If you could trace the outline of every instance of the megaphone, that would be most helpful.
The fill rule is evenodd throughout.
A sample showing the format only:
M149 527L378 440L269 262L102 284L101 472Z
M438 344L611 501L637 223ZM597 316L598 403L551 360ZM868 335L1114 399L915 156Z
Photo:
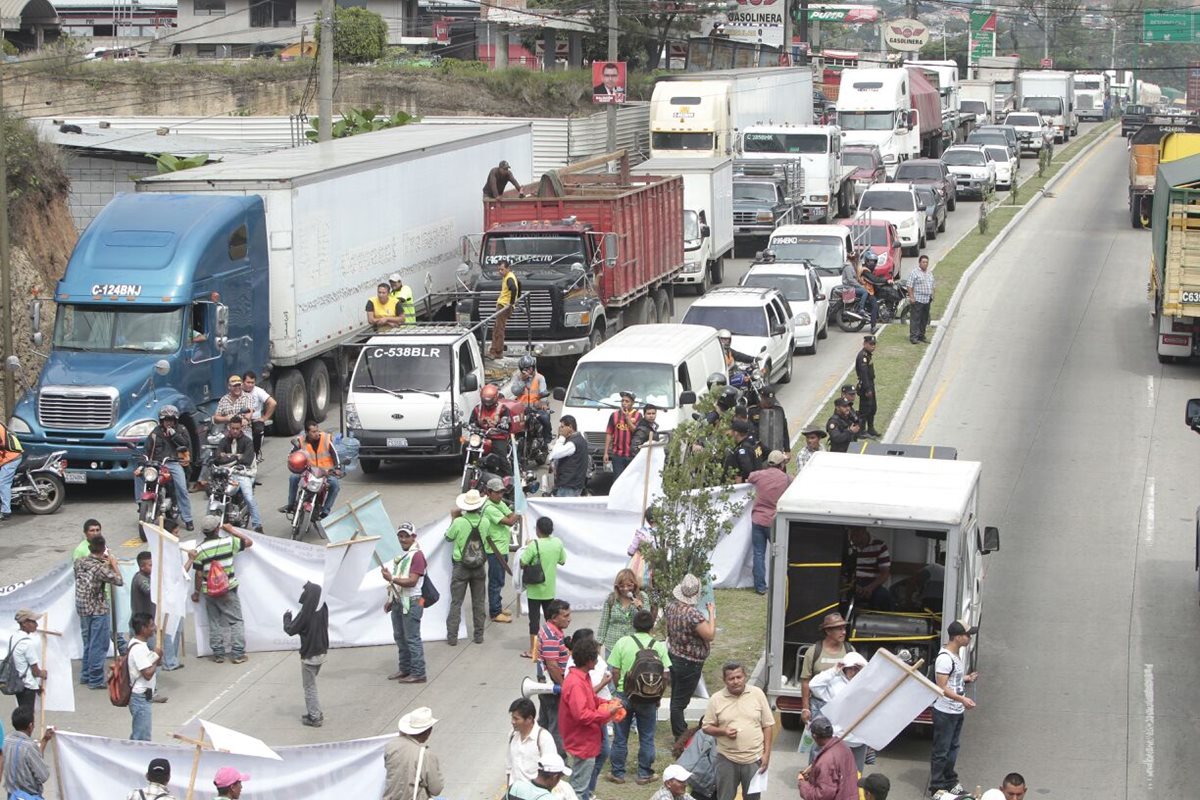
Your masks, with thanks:
M533 677L525 676L521 683L520 692L522 696L527 699L537 695L554 693L554 682L538 683Z

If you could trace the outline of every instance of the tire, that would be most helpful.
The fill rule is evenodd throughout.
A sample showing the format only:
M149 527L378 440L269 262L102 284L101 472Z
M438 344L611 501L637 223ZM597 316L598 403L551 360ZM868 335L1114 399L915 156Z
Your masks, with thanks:
M605 341L605 332L603 328L599 326L593 327L593 329L589 337L589 352L600 346Z
M302 504L298 501L291 528L291 538L296 541L302 541L312 523L313 511L307 511L302 508Z
M933 241L937 239L937 227L935 226L932 230L927 233L927 241Z
M902 247L902 251L903 255L912 256L917 256L919 253L920 247L919 243L911 247Z
M791 382L793 375L794 368L793 359L794 345L789 347L787 357L787 365L786 370L779 380L779 383L786 384Z
M923 233L919 238L917 248L918 246L918 251L926 249L927 242L925 237Z
M723 283L724 279L724 258L719 258L715 263L712 276L712 283L719 285Z
M324 421L327 416L332 387L328 367L325 361L319 357L302 365L301 372L306 387L308 410L309 417L318 422Z
M460 493L464 493L468 491L470 487L470 482L471 474L470 470L464 468L460 478Z
M157 524L153 517L153 500L141 500L138 505L138 521L137 532L141 541L147 541L146 537L141 527L141 522L147 522L153 524Z
M817 353L818 342L822 337L818 332L815 337L812 345L808 347L800 348L800 352L805 355L811 356Z
M1131 227L1134 229L1142 229L1143 225L1141 220L1140 205L1138 198L1131 196L1129 202Z
M700 283L695 285L695 295L702 296L711 289L714 282L713 275L716 269L715 265L711 266L706 264L704 269L702 278Z
M945 232L946 228L947 220L944 215L941 221L936 230L940 233Z
M380 469L381 460L377 458L360 457L358 460L360 467L365 474L374 474Z
M957 197L956 193L948 199L948 211L952 212L956 210L957 204Z
M39 515L53 514L61 508L65 499L65 485L62 478L57 475L48 473L37 473L31 476L31 483L45 496L40 498L37 494L27 495L23 498L23 504L32 514Z
M819 325L818 330L817 339L822 340L826 339L828 336L828 313L826 316L825 325ZM815 344L814 346L814 353L815 351Z
M837 314L837 323L840 329L845 332L852 333L862 330L867 321L866 319L848 316L844 308Z
M294 369L285 369L276 377L275 394L278 405L273 417L274 428L284 436L293 436L303 430L308 415L308 396L301 373Z
M665 288L659 288L654 295L654 304L658 323L669 323L671 319L671 304L669 295Z
M648 296L637 299L629 314L629 321L628 326L645 324L650 320L650 316L653 310L652 302Z
M1152 200L1153 195L1143 195L1140 200L1137 206L1139 218L1139 228L1144 229L1149 228L1151 224Z

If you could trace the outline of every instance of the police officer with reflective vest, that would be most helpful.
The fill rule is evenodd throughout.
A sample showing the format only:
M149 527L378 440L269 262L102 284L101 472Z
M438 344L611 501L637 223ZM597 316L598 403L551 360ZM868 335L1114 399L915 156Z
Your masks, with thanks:
M751 472L758 470L761 466L761 460L758 443L752 432L748 421L741 419L736 419L730 424L735 444L727 453L724 463L727 473L736 473L741 482L745 482Z
M849 445L857 439L861 429L860 425L850 419L850 415L852 411L849 401L839 396L834 402L834 413L827 422L826 431L829 436L829 449L833 452L848 452Z
M863 347L858 353L855 363L855 369L858 380L857 388L860 398L859 413L866 428L864 435L873 438L877 438L881 435L876 431L874 422L877 408L876 399L875 374L873 363L873 353L876 347L876 338L870 334L863 337Z
M540 439L548 441L550 434L550 416L545 399L549 394L545 377L537 369L536 357L527 354L521 357L518 363L518 369L513 375L510 386L511 395L520 402L536 409L535 413L540 429L537 434Z
M327 474L328 486L324 505L320 513L321 517L327 516L331 513L340 490L339 478L342 473L340 461L330 434L322 432L317 422L311 421L306 424L305 436L293 440L292 452L303 451L308 457L310 465L324 469ZM296 498L301 475L293 472L289 478L289 487L288 504L278 510L284 513L292 513L295 509Z
M403 282L399 272L389 275L390 297L397 301L397 312L401 317L404 325L414 325L416 321L415 301L412 289Z

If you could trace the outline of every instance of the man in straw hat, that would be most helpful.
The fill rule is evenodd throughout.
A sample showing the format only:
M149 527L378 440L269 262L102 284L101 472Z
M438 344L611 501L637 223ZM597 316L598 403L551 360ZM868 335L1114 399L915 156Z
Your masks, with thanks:
M827 669L833 668L850 652L854 652L854 647L846 641L848 624L839 612L826 614L820 626L822 639L806 650L801 669L802 705L801 716L806 723L819 714L821 702L812 703L810 681L817 674Z
M688 729L684 713L700 682L704 664L710 653L711 643L715 637L715 604L706 604L706 615L697 608L701 591L701 583L695 575L687 574L673 590L673 599L665 608L668 648L672 666L670 673L671 685L670 720L673 737L677 738Z
M802 434L804 438L805 442L804 446L800 449L797 455L797 465L796 474L798 475L805 467L815 453L821 450L821 441L826 435L823 429L818 426L814 426L810 425L803 429Z
M387 744L384 752L386 777L383 800L423 800L440 795L444 788L444 781L437 756L425 744L431 735L433 726L438 722L429 707L420 707L400 717L398 724L399 735Z
M36 697L41 688L39 679L46 679L47 673L39 661L40 642L35 640L32 634L37 631L39 615L28 609L20 609L14 616L21 633L10 638L9 650L12 654L13 665L21 678L23 688L15 694L17 706L33 709Z
M447 645L456 646L461 616L462 603L469 586L471 593L473 640L477 644L483 642L486 608L487 551L482 532L484 519L482 511L486 498L475 488L456 497L456 508L451 512L452 522L444 537L453 543L451 585L451 599L447 619Z

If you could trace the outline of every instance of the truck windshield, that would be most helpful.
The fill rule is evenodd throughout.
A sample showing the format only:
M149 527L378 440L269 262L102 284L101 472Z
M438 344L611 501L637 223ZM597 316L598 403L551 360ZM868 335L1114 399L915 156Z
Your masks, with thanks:
M765 288L776 288L784 295L785 299L791 302L802 302L810 299L809 282L807 276L800 274L791 274L752 272L744 278L741 285L750 287Z
M639 404L648 402L665 409L675 408L675 382L672 367L666 363L587 362L577 365L564 405L570 407L595 408L620 408L620 391L630 391L634 393Z
M748 153L822 154L829 151L828 138L825 134L748 132L743 138L743 150Z
M1022 106L1032 111L1036 111L1040 114L1053 115L1062 115L1062 102L1061 98L1053 97L1031 97L1024 99Z
M1008 97L1014 94L1015 89L1014 88L1015 85L1013 81L996 81L994 85L994 94L1001 97Z
M734 182L734 200L747 200L765 202L773 205L776 199L776 189L774 184L762 183L742 183Z
M842 161L845 165L856 168L874 169L877 163L870 153L850 151L843 151L842 157Z
M791 261L806 260L819 267L835 268L840 271L845 260L842 238L833 236L798 236L781 235L770 238L769 249L773 251L778 261Z
M965 100L960 102L960 111L966 113L974 114L979 116L983 116L987 114L987 107L985 102L974 100Z
M686 242L693 242L700 239L700 225L697 212L693 210L685 210L683 213L683 237Z
M871 209L881 211L911 211L915 209L913 193L906 191L895 191L883 190L864 193L861 199L859 209L864 210ZM948 160L944 157L947 163L954 163Z
M53 340L55 348L66 350L170 353L178 350L182 337L184 311L182 307L154 309L144 308L118 308L102 306L64 305L57 309Z
M652 149L661 150L693 150L708 151L713 149L713 133L709 132L652 132Z
M427 345L410 339L390 344L370 345L362 349L354 374L352 390L356 392L444 392L449 390L451 378L451 345Z
M985 165L986 161L982 152L973 150L952 150L944 153L942 157L942 161L949 166L981 166Z
M895 126L895 113L891 111L839 111L837 117L839 126L844 130L862 130L891 131Z
M1101 89L1099 80L1082 80L1076 79L1075 84L1076 90L1097 90Z
M683 324L705 325L719 329L725 328L735 335L743 336L764 337L768 335L765 312L761 306L742 306L738 307L693 305L689 308L682 321Z
M553 235L504 235L499 234L488 237L484 246L483 267L494 271L502 261L507 261L520 272L522 267L543 267L568 266L573 263L587 264L581 237L575 236Z

